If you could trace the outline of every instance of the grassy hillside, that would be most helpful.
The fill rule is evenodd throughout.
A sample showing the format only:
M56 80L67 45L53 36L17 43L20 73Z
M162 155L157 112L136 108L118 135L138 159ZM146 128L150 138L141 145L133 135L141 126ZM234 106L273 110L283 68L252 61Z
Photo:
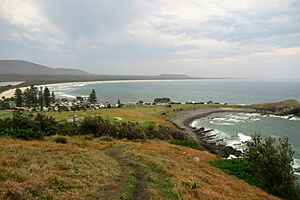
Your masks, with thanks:
M206 152L173 145L159 141L150 141L145 143L122 141L113 141L105 142L100 139L85 139L81 137L67 137L68 144L60 144L53 142L53 137L49 137L44 141L23 141L0 138L0 199L7 199L276 199L276 198L257 188L224 173L208 164L209 160L217 159L215 155ZM194 157L200 158L198 162Z
M273 103L257 104L254 104L253 107L259 109L271 109L275 107L284 108L284 107L291 108L295 108L300 106L300 103L298 101L294 100L284 100L286 101L282 101Z
M260 104L252 105L253 107L254 108L261 111L266 113L270 113L280 115L294 114L295 115L300 116L300 104L298 101L294 100L284 100L286 101L282 101L273 103Z

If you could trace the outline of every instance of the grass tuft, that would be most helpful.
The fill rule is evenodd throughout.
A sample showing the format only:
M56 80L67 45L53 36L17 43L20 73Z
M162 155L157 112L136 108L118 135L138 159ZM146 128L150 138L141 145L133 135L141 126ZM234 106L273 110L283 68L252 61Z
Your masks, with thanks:
M194 149L199 150L201 149L198 143L194 142L195 141L180 140L173 140L168 143L172 144L182 146L188 147Z

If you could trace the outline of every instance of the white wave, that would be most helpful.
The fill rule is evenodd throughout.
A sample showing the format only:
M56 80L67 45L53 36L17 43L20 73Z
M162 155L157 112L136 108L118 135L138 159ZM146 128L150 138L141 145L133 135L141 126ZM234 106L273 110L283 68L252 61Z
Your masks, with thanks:
M289 120L294 121L300 121L300 117L293 117L289 118Z
M76 96L70 95L60 92L59 93L58 91L57 96L61 97L72 98L76 98Z
M228 126L233 125L235 124L224 122L225 123L218 122L210 121L211 124L218 125L227 125Z
M226 115L226 117L235 119L244 120L248 119L250 117L239 115L241 114L238 113L234 114L230 114Z
M294 163L293 167L294 169L298 169L300 166L300 160L298 159L294 159ZM293 173L299 175L300 175L300 173L298 172Z
M268 117L275 118L288 119L292 117L291 115L283 116L276 115L270 114L272 115L268 115L270 116Z
M214 130L207 134L208 135L216 135L215 138L216 140L228 138L230 136L228 134L224 132L217 129L214 129ZM209 127L208 129L210 129Z
M192 127L198 127L199 125L198 121L197 120L193 121L190 125Z
M256 118L251 118L248 120L253 121L260 121L262 119Z
M248 136L241 133L238 133L238 136L241 142L251 141L250 140L252 139L251 136Z
M225 121L229 118L215 117L217 118L213 118L213 121Z
M226 142L226 146L230 146L236 149L240 149L239 146L240 148L241 142L240 140L223 140Z
M243 134L239 132L237 136L233 136L225 137L223 141L227 144L224 145L229 146L230 146L238 150L243 151L244 149L245 144L242 144L245 142L251 140L251 137Z
M233 118L229 118L231 119L227 119L226 121L231 122L237 122L235 123L244 122L241 120L235 119Z
M242 114L249 117L261 117L262 115L258 113L240 113Z

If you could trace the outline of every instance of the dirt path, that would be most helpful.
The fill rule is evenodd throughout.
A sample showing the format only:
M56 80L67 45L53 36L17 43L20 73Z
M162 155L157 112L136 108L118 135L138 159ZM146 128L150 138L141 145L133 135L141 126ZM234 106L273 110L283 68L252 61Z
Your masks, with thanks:
M146 180L145 174L142 170L141 167L137 167L135 171L136 177L137 175L137 181L138 179L137 185L135 191L133 195L133 199L136 200L140 200L145 199Z
M106 199L127 199L140 200L145 199L146 181L146 176L142 169L139 165L133 166L135 167L131 167L133 158L128 158L124 153L126 150L127 146L115 146L105 150L106 155L107 155L118 162L121 169L121 174L115 178L115 183L111 185L107 185L105 188L105 192L103 196L106 196ZM132 177L134 177L134 181L132 181Z

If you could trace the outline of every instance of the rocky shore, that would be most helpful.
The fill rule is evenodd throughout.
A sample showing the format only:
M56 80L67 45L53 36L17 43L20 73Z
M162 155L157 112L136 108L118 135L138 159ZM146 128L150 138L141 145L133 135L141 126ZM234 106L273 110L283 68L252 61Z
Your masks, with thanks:
M180 113L176 115L172 118L172 121L181 128L186 131L193 138L200 143L200 145L206 149L210 152L226 158L231 155L238 156L240 156L242 152L233 148L233 147L228 146L220 144L218 144L218 141L212 140L214 136L209 134L209 133L214 130L208 130L203 127L199 128L200 129L195 129L195 127L192 127L191 124L195 119L198 119L202 117L205 117L211 114L219 112L246 112L250 113L252 112L256 112L256 110L254 109L247 109L227 108L211 108L207 109L199 109Z

